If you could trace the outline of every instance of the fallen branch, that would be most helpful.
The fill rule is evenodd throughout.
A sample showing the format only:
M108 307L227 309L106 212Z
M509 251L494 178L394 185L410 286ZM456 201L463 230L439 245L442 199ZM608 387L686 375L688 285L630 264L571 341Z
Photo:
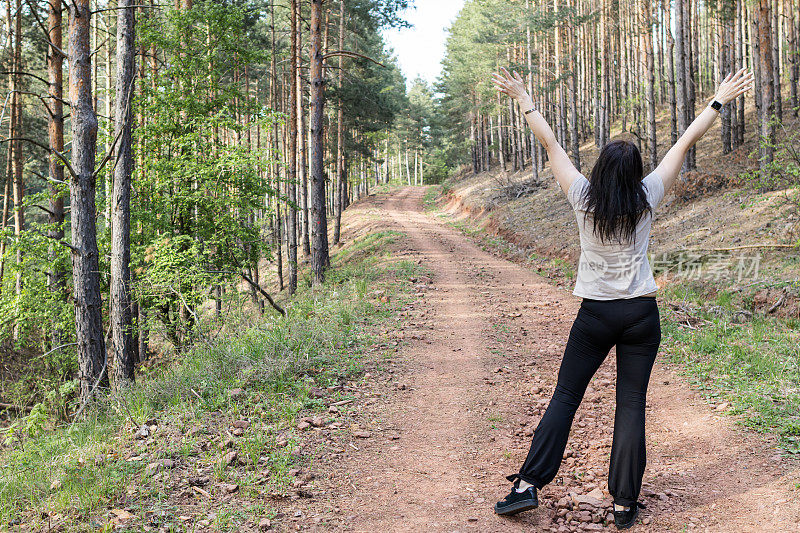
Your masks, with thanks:
M784 303L786 296L786 292L784 291L781 295L779 299L768 309L767 314L771 314L777 310Z
M282 316L286 316L286 312L281 306L277 304L271 296L248 276L242 271L239 271L241 277L264 296L274 309L278 311Z
M742 250L746 249L767 248L792 249L800 247L800 242L795 244L762 244L746 245L734 247L722 248L694 248L688 251L712 251L717 252Z

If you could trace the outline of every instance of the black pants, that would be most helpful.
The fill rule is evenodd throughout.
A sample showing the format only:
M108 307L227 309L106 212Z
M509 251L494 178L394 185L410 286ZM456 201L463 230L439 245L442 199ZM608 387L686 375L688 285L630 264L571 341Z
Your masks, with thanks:
M606 301L584 299L571 330L558 376L558 381L552 399L535 432L529 453L519 473L508 476L509 481L520 478L540 489L554 479L560 466L575 412L581 402L589 382L611 349L616 344L617 362L616 408L608 484L615 503L631 507L638 499L646 462L645 421L646 391L661 337L658 308L654 296Z

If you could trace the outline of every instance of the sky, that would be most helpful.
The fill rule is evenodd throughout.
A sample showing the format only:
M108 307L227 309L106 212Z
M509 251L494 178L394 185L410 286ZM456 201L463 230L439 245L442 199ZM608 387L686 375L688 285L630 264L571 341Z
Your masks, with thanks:
M415 78L419 76L431 83L435 81L441 72L441 62L444 57L446 40L448 35L447 30L463 6L466 0L413 0L415 6L404 11L403 18L412 24L412 28L387 30L384 34L388 45L393 49L409 85Z

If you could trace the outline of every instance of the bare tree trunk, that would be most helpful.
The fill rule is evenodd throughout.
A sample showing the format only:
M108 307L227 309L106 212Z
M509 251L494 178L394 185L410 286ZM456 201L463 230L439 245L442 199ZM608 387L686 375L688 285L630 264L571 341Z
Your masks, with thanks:
M772 11L772 65L774 104L776 119L783 120L783 111L781 85L781 73L780 44L782 36L780 30L780 6L781 0L773 0Z
M725 0L720 5L720 20L722 29L720 37L721 44L719 58L720 72L720 79L724 79L727 74L732 70L730 47L734 44L731 38L733 34L732 28L734 15L734 9L733 0ZM731 103L724 106L721 111L721 138L723 149L723 153L728 153L732 151L731 139L732 125L732 109L736 103Z
M687 70L686 85L686 126L688 127L693 121L695 117L696 88L697 78L697 52L695 44L695 32L693 32L693 20L692 13L697 16L696 11L691 9L694 0L683 0L683 17L686 61L685 66ZM694 170L696 167L696 147L694 146L688 150L686 159L684 165L685 170Z
M599 91L600 95L600 116L598 121L599 125L599 146L602 147L608 142L610 134L609 130L610 118L609 110L610 102L610 97L608 85L609 72L607 43L608 39L607 32L607 16L605 7L601 4L600 9L600 50L601 60L600 87Z
M580 145L578 121L577 98L577 74L578 62L577 59L571 62L571 66L569 78L569 108L570 114L569 121L569 125L571 145L571 158L576 169L580 172L581 168L580 151ZM567 30L569 41L569 52L574 55L577 51L575 45L575 37L574 33L575 29L571 23Z
M761 96L761 104L762 114L760 124L761 148L760 168L762 172L767 170L766 166L773 161L776 130L773 120L776 114L775 104L773 60L771 18L771 0L759 0L756 13L758 28L758 45L761 65L760 72Z
M17 138L21 135L22 123L22 97L20 93L21 50L21 42L22 38L21 23L22 13L21 0L16 0L16 16L14 20L14 36L12 56L13 71L11 75L11 120L13 127L11 138ZM15 239L19 242L25 223L23 170L24 164L23 158L22 141L11 141L12 151L12 181L14 212L14 231ZM15 292L18 299L21 295L23 282L21 265L23 260L22 246L18 246L16 256L16 262L19 267L16 278ZM19 330L19 317L16 317L13 332L13 338L15 342L18 338ZM10 25L8 31L12 31Z
M298 64L297 34L298 28L298 19L297 15L298 5L297 0L291 0L290 6L291 12L290 77L290 100L289 105L290 109L288 126L289 132L289 147L288 156L289 157L287 191L290 203L287 209L288 219L287 231L288 239L287 244L288 248L287 253L289 265L289 291L290 295L295 293L297 288L297 213L296 204L297 152L298 95L296 77L299 69Z
M135 74L135 0L119 0L117 27L117 61L115 115L115 136L117 143L111 203L111 238L112 242L110 295L111 301L111 324L113 355L111 370L112 387L119 389L134 380L134 367L135 357L133 341L133 326L131 304L130 237L130 204L131 178L133 170L132 137L132 111Z
M789 19L788 24L790 24L788 49L790 52L791 73L789 82L790 88L790 101L794 116L798 117L798 106L800 106L800 100L798 96L798 92L800 88L800 52L798 39L800 38L800 29L797 24L800 24L800 12L794 6L795 0L789 0Z
M652 7L650 0L645 0L643 4L644 14L644 19L647 30L644 32L643 37L645 43L646 65L646 88L647 118L648 130L647 134L649 142L648 146L648 150L650 157L650 166L651 170L655 169L658 165L657 140L657 135L655 117L655 71L653 47L654 28L653 24Z
M688 126L687 121L687 111L688 101L686 72L687 74L686 53L686 38L684 32L685 27L684 16L685 14L684 3L689 0L675 0L675 13L676 17L675 26L675 57L674 66L676 91L677 125L677 137L682 136ZM686 160L684 159L683 170L687 170Z
M97 135L97 119L92 105L90 47L90 21L91 13L89 0L73 0L69 8L69 80L72 123L72 166L75 173L70 182L72 254L77 350L80 378L81 400L85 402L89 400L93 387L104 375L106 352L102 323L102 299L100 289L99 266L95 219L96 215L95 198L96 189L95 158Z
M665 27L666 38L667 54L668 100L668 106L670 110L670 122L671 144L673 145L677 142L678 136L677 101L677 90L675 68L675 58L677 53L675 49L675 44L669 22ZM670 12L669 7L669 0L664 0L666 3L663 15L668 16Z
M336 168L336 181L334 187L334 208L335 218L334 222L333 245L339 244L340 238L341 215L344 203L342 196L342 181L347 178L344 175L345 160L344 147L344 115L343 102L340 96L338 100L337 125L337 145ZM340 0L339 19L339 48L344 50L345 24L345 7L344 0ZM337 82L340 90L343 82L343 64L344 56L340 55L338 59L338 67Z
M8 142L7 151L2 216L0 219L0 231L6 228L10 210L13 203L12 193L14 146L14 142ZM14 27L11 0L6 0L6 10L8 29L6 36L5 48L8 50L13 50ZM2 294L3 284L5 269L6 239L0 240L0 294ZM13 53L6 64L2 64L9 71L8 78L8 87L10 91L13 86L14 82L14 71L15 67L13 59ZM15 123L13 119L14 108L13 103L13 94L10 95L11 111L8 138L12 139L15 135Z
M63 99L63 57L62 6L59 0L49 0L48 21L48 37L51 44L48 48L47 60L49 89L48 114L48 130L49 144L52 151L64 153L64 139L63 130L64 126ZM58 184L64 182L64 166L55 154L51 153L49 159L49 208L48 221L51 227L47 235L55 242L50 247L51 268L48 272L48 288L60 302L67 302L65 266L57 261L56 242L64 239L64 200ZM51 343L53 347L61 344L62 331L54 326L51 333ZM5 225L5 217L1 226Z
M279 198L274 198L275 211L271 231L272 239L275 250L277 276L280 290L284 289L282 257L281 212ZM278 111L278 92L277 61L276 54L271 54L270 98L272 110ZM273 127L271 136L272 158L276 158L279 151L279 127L277 121L273 121ZM275 21L275 0L271 0L270 6L271 22L271 33L272 49L276 51L277 47ZM271 166L271 178L274 182L274 190L280 191L280 166L274 161Z
M321 47L321 24L323 4L324 0L311 0L310 72L311 77L311 152L312 218L314 233L312 253L312 268L315 285L324 282L324 270L329 263L328 252L328 239L325 195L324 156L324 135L323 127L325 97L324 90L323 63L323 55Z
M302 31L298 30L298 69L297 73L298 95L298 108L299 122L298 126L300 147L300 176L299 178L302 190L302 241L303 253L305 257L309 257L311 253L310 248L310 238L308 180L308 143L306 114L304 106L304 95L301 72L302 60L302 56L299 51L302 50ZM302 3L297 9L302 9ZM300 10L297 14L301 15Z

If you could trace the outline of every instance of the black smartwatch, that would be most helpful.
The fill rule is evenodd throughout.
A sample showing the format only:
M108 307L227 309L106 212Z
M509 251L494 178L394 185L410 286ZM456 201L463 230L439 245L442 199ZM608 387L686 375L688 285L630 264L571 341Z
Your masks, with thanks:
M716 100L715 100L711 103L711 107L715 110L719 112L722 107L723 104Z

